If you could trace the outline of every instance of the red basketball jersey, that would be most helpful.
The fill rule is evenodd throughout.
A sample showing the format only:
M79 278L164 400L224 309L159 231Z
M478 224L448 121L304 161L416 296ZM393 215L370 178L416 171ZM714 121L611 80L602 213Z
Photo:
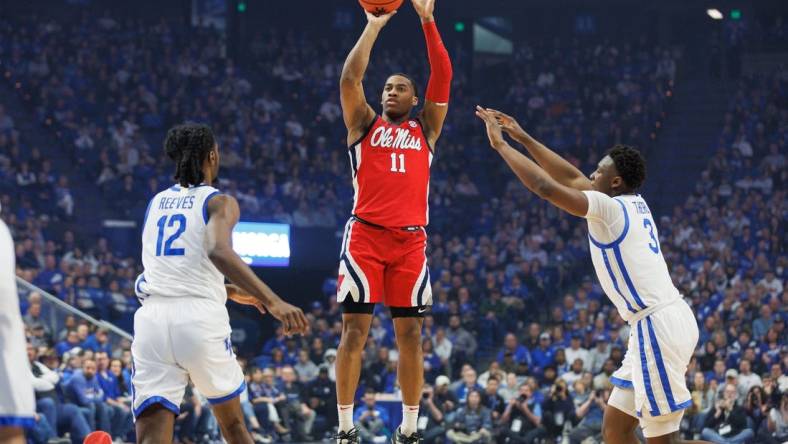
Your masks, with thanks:
M428 222L428 199L430 170L433 154L425 136L420 122L416 119L409 119L399 125L390 124L377 115L371 126L361 140L349 147L349 152L355 192L353 214L366 221L386 227L426 226Z

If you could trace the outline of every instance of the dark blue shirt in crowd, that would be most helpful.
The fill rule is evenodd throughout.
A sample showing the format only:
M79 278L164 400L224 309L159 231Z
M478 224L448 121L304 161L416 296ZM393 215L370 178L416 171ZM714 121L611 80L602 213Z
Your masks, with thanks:
M69 380L66 386L66 394L68 399L75 404L82 407L88 406L91 403L104 401L106 397L97 377L95 376L89 379L86 378L82 371L76 371Z

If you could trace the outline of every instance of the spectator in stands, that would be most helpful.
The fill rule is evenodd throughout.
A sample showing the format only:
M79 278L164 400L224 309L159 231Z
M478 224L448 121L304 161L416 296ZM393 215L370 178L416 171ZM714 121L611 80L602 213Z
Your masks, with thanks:
M281 383L280 388L285 398L283 402L280 406L280 413L284 426L289 430L293 431L293 438L302 441L312 441L311 434L316 415L315 411L309 407L305 401L305 395L303 386L297 380L297 376L295 370L289 366L284 366L281 372Z
M449 328L447 331L447 337L452 346L452 366L456 368L462 363L471 360L475 357L477 346L476 340L471 333L461 326L461 319L459 315L451 315L449 322Z
M57 394L60 378L58 374L37 360L37 350L28 343L27 351L32 375L32 380L36 398L36 412L46 417L48 423L56 432L61 431L69 433L74 444L80 444L92 429L85 417L76 405L66 402L61 402ZM62 436L62 433L57 433L57 436Z
M493 424L498 424L506 408L506 402L499 394L500 383L498 377L494 376L487 379L487 381L482 398L482 404L490 410Z
M482 388L477 382L477 372L470 366L463 370L461 382L455 391L455 394L460 404L466 404L468 395L473 390L481 392Z
M115 374L110 371L110 360L106 351L99 351L95 353L96 371L96 377L105 396L104 400L110 410L112 435L116 437L124 437L130 432L132 425L132 417L130 408L122 397L120 382Z
M597 374L602 371L603 367L610 356L610 346L605 335L599 335L594 338L595 346L589 353L589 361L587 367L593 374Z
M545 435L546 431L542 426L542 405L535 399L530 384L523 382L519 388L519 396L510 400L504 413L501 418L501 423L503 427L502 434L506 441L521 444L530 444L536 442L536 440Z
M748 360L744 359L739 363L738 386L739 393L748 393L752 387L758 386L762 386L762 381L760 376L752 372L751 369L752 363Z
M436 377L434 389L434 403L446 414L455 410L460 406L460 401L454 392L450 388L450 379L444 375Z
M102 389L96 376L96 362L92 359L83 359L81 371L76 371L66 384L65 391L67 399L79 407L87 417L92 430L102 430L108 433L112 432L110 422L112 414L108 405L104 403L106 396Z
M564 379L567 384L571 386L583 376L583 361L579 358L574 360L570 369L560 377Z
M597 437L601 434L602 418L607 401L610 395L610 390L606 389L591 390L586 398L584 393L576 396L575 404L580 403L575 412L575 416L579 421L578 425L570 432L569 439L571 444L579 444L588 437ZM578 390L576 384L576 394L586 389ZM578 383L584 387L583 382Z
M550 392L544 401L542 409L543 413L543 419L542 423L546 432L546 436L554 439L561 436L566 424L569 424L574 416L575 410L573 402L566 383L564 380L559 379L550 387Z
M436 444L442 442L446 431L443 426L445 415L451 412L449 411L444 412L436 402L435 393L433 387L428 384L424 385L422 399L420 403L420 417L418 421L418 429L425 444Z
M692 406L686 411L685 415L690 422L689 427L689 432L695 436L699 436L703 428L708 414L714 406L716 393L715 387L717 383L712 380L712 384L707 384L703 373L699 371L694 373L691 395L692 401Z
M570 347L564 350L567 362L573 363L579 358L582 362L582 368L587 371L590 370L590 355L588 350L582 347L581 337L580 333L574 333L571 338Z
M788 440L788 393L783 393L778 404L771 408L768 418L766 431L760 435L767 443L772 444L783 443Z
M531 364L531 356L527 348L519 344L516 336L511 332L506 335L504 342L504 346L498 353L496 358L499 363L503 363L505 355L510 355L516 363L524 363Z
M307 386L307 393L308 405L316 414L313 429L313 437L324 436L329 433L337 423L336 407L333 401L335 398L335 384L330 380L327 366L320 366L318 373L318 377Z
M68 331L66 339L57 344L56 349L58 356L62 357L65 353L70 351L76 348L80 347L81 343L78 336L76 329L72 329Z
M363 400L364 404L356 409L353 420L358 428L362 442L367 441L375 443L383 443L388 439L390 432L385 428L389 421L388 412L384 409L376 406L375 390L370 388L366 388Z
M491 431L493 427L490 411L481 404L481 392L478 390L473 390L467 394L467 403L449 416L447 420L450 425L446 436L454 443L470 444L471 443L486 444L491 442L493 438Z
M317 366L310 358L308 350L302 348L298 353L298 361L294 366L294 368L297 373L299 381L304 384L307 384L313 381L318 375L319 370Z
M748 428L746 411L737 403L738 397L738 393L736 385L727 382L723 389L723 395L721 399L717 400L713 411L707 416L701 436L705 440L715 443L721 444L732 443L742 443L746 442L754 437L754 433L752 429Z

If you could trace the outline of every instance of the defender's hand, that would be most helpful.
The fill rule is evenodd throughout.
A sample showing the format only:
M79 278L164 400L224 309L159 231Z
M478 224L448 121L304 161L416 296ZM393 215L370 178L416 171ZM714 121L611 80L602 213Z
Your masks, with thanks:
M230 284L226 286L228 298L232 300L237 303L245 305L250 305L256 307L261 314L267 314L266 310L263 304L258 299L251 295L247 293L239 287L233 284Z
M482 120L483 120L486 126L487 135L491 146L497 151L502 149L507 144L503 138L501 126L495 119L492 113L477 105L476 110L476 115Z
M525 132L517 120L510 116L504 113L494 109L488 108L487 107L486 111L492 114L495 119L499 124L502 130L511 136L514 137L525 134Z
M434 19L433 15L435 0L412 0L413 6L420 18L424 21L433 21Z
M289 335L305 333L309 327L308 322L303 312L300 308L296 307L281 300L269 306L268 311L277 319L282 322L285 334Z
M366 16L368 21L368 25L373 27L379 30L383 28L390 19L392 17L398 12L396 10L386 14L377 16L373 14L368 11L365 11Z

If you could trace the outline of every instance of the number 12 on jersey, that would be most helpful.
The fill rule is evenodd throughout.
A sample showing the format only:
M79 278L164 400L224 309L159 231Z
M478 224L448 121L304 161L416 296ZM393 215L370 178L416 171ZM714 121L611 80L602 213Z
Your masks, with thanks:
M391 172L395 172L404 173L406 172L405 167L405 155L403 154L391 153ZM399 167L398 164L397 159L399 159Z
M158 233L156 249L156 256L182 256L186 253L184 248L172 248L172 243L182 235L186 228L186 215L178 213L171 216L167 224L167 215L162 216L157 222L158 229ZM162 246L164 235L165 226L172 227L177 223L178 226L175 232L164 242L162 251Z

